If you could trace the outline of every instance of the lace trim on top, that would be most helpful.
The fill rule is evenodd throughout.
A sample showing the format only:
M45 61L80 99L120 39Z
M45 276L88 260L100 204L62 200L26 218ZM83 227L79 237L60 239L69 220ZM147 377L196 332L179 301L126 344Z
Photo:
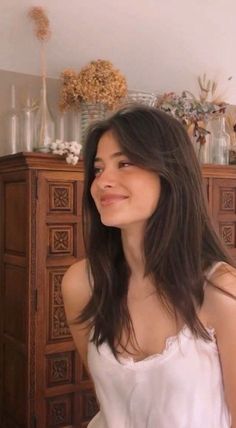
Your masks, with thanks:
M151 355L141 360L135 360L132 356L128 357L119 357L117 361L112 352L108 344L104 342L100 347L99 351L105 356L117 364L121 363L122 365L132 367L142 367L152 362L161 361L171 356L175 352L180 349L181 344L183 341L190 340L202 341L204 343L208 346L212 347L214 351L218 352L216 341L215 332L214 328L208 327L206 329L209 334L211 338L211 342L206 342L200 338L195 338L187 325L184 325L178 334L171 336L166 339L164 348L162 352Z

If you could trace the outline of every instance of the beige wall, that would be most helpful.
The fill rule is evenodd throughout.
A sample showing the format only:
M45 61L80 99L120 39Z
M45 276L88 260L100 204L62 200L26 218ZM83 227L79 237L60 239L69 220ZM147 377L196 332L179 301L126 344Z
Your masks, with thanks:
M39 76L35 76L19 73L2 70L0 70L0 155L8 154L8 146L6 124L6 115L11 106L11 102L10 98L11 94L11 85L14 84L16 89L16 101L17 107L20 112L26 101L27 94L29 93L35 100L39 100L41 84L41 79ZM57 79L47 78L48 99L48 103L55 120L58 115L59 84L59 80Z

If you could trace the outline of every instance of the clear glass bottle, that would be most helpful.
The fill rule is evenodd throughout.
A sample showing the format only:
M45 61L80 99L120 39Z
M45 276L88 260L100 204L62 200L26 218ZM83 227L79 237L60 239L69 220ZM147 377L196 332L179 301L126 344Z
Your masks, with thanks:
M64 142L65 141L69 141L69 135L68 137L69 131L69 123L68 125L69 118L68 111L62 112L63 111L58 111L56 117L56 139L58 139Z
M43 85L41 91L39 107L36 113L35 120L35 129L34 146L34 150L44 152L48 152L48 146L47 148L48 143L55 141L55 123L53 119L52 115L48 107L46 89L46 85Z
M11 107L6 116L6 124L7 128L6 131L7 143L6 150L6 154L12 154L21 151L20 144L20 117L19 112L16 107L16 98L15 85L11 85Z
M36 107L32 102L30 98L30 96L28 96L26 101L26 105L23 107L21 115L21 149L24 151L33 151L34 136L34 132L35 118Z
M211 137L212 149L212 160L214 164L229 164L230 137L230 135L226 132L225 125L225 115L218 115L214 118L212 118L210 126Z
M75 141L79 143L81 142L81 115L80 111L75 110L71 110L69 113L70 132L69 137L71 141Z

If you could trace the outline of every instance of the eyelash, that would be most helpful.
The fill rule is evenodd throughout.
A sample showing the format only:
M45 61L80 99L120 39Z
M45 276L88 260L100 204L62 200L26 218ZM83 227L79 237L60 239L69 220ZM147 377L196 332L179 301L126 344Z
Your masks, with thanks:
M128 166L132 166L133 164L129 161L120 161L119 163L119 167L120 167L123 166L121 167Z
M128 167L126 166L131 166L133 165L132 162L123 160L124 161L119 161L118 166L119 168ZM96 167L95 165L94 170L94 177L96 177L97 176L103 172L103 168L101 167Z
M98 175L100 175L98 174L102 172L102 168L96 167L94 167L94 177L96 177Z

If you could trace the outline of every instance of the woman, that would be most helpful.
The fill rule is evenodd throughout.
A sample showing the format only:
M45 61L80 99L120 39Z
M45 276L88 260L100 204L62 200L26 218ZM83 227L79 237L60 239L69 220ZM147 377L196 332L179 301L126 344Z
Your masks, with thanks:
M94 383L101 410L90 423L90 428L236 428L236 281L235 270L212 227L205 208L200 169L187 133L180 123L170 116L156 109L137 106L122 109L106 120L93 126L88 135L84 156L85 170L84 197L83 201L86 259L73 265L64 276L62 287L67 317L75 343L83 361L87 365Z

